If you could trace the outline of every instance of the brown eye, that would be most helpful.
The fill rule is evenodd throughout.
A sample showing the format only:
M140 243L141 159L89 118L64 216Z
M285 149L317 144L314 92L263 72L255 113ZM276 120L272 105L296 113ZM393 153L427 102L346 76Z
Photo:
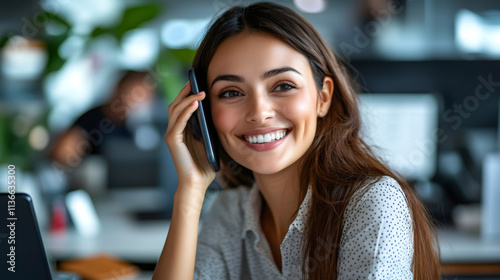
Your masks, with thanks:
M239 92L234 90L227 90L229 91L225 91L219 95L219 98L232 98L241 96L243 95Z
M281 84L280 84L274 88L274 91L283 92L283 91L287 91L297 88L291 84L287 83L283 83Z

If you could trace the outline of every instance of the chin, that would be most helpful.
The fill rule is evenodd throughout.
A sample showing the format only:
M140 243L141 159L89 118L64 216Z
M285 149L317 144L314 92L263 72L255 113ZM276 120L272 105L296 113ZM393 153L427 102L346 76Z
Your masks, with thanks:
M258 160L251 162L252 163L242 161L241 165L245 167L253 172L257 174L266 175L271 175L276 174L286 169L291 166L283 163L277 162L273 162L270 160L266 160L262 159L264 160Z

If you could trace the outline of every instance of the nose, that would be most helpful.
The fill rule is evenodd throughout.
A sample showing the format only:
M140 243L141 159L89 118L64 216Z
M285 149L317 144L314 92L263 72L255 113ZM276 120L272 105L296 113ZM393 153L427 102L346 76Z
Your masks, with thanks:
M275 116L275 112L273 108L274 107L272 101L267 95L258 93L252 95L247 104L247 108L246 121L253 123L263 123L268 120L271 119Z

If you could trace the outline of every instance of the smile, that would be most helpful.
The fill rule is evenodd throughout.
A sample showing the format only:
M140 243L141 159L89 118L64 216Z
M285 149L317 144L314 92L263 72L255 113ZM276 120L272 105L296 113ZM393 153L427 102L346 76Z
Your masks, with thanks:
M264 134L252 135L244 135L244 140L249 143L254 144L258 143L259 144L264 143L268 143L273 142L279 140L283 138L288 134L288 130L286 129L282 129L284 130L279 130Z

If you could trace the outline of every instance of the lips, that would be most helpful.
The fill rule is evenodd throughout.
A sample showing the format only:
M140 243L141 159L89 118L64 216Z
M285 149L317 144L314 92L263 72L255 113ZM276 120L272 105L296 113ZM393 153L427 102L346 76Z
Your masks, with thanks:
M243 139L247 142L253 144L259 144L270 143L282 139L289 133L289 129L278 129L280 130L269 131L271 132L254 133L246 135L243 135L242 138Z

